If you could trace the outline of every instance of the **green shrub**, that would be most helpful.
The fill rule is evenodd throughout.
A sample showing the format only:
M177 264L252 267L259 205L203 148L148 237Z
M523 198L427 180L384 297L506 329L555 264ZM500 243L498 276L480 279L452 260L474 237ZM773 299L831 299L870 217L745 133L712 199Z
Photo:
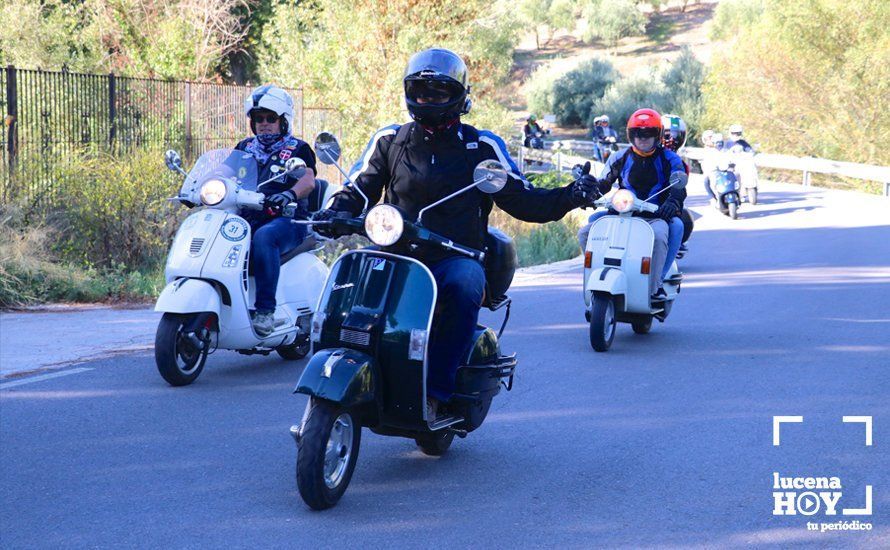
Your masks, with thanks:
M586 122L592 105L603 96L606 91L618 78L618 74L608 60L594 59L583 63L556 80L553 84L552 91L552 112L556 115L557 121L560 125L580 125Z
M569 259L578 255L577 232L579 228L578 223L572 218L567 216L563 220L533 227L530 231L514 236L518 253L520 266L525 267Z
M171 238L186 210L178 203L165 200L178 192L178 180L164 167L162 154L152 151L142 151L118 157L97 153L84 154L58 169L58 178L64 191L59 200L60 209L51 218L53 224L59 228L58 237L54 248L62 260L103 269L125 264L133 269L153 268L163 263Z
M527 178L535 187L551 189L565 186L572 181L570 174L565 172L550 171L546 172L527 174Z
M734 38L748 26L757 21L764 12L765 0L723 0L716 6L709 35L712 40L729 40Z
M582 7L582 13L587 22L582 37L585 42L592 42L599 39L610 45L615 45L622 37L641 35L645 32L647 18L639 9L633 0L590 0Z
M603 113L609 114L613 126L621 139L624 139L626 121L633 112L644 107L652 108L662 113L669 104L669 99L665 91L663 84L656 74L647 71L623 78L610 87L606 92L603 97L595 102L588 114L588 124L592 125L593 117Z

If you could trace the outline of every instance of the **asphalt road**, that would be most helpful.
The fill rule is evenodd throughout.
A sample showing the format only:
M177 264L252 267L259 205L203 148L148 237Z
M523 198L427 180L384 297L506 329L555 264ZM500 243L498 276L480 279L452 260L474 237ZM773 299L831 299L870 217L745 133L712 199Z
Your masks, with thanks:
M514 390L496 398L486 424L440 458L424 457L410 441L364 433L357 471L338 507L321 513L306 509L294 486L295 447L287 428L300 419L306 397L290 394L304 364L218 351L194 386L169 388L156 372L152 355L142 352L79 364L73 374L0 389L0 547L49 547L448 547L862 547L890 547L890 404L890 200L773 184L763 186L760 205L742 207L740 220L725 219L696 194L689 199L699 216L690 254L681 266L688 276L670 318L642 337L622 325L608 354L593 353L589 345L580 290L580 266L557 273L523 276L513 288L514 312L501 345L518 353L520 362ZM773 472L783 477L838 477L842 486L837 515L773 516ZM806 522L869 522L871 531L810 531ZM774 415L803 416L803 422L781 426L781 446L773 446ZM873 487L872 516L843 516L839 509L864 507L867 484ZM866 425L842 421L850 415L873 417L873 445L865 445Z

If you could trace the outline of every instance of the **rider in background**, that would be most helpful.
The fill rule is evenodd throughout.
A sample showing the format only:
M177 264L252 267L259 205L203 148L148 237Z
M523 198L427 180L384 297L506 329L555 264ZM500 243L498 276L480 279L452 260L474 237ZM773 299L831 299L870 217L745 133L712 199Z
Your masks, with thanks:
M530 114L523 128L524 136L524 147L530 147L531 143L530 142L537 132L544 133L544 131L538 122L535 114Z
M294 125L293 99L284 89L270 85L257 87L244 101L244 112L250 121L250 127L254 135L239 142L234 149L251 153L257 162L259 191L266 195L266 208L263 212L245 211L241 214L250 223L253 234L250 256L256 287L255 315L252 323L258 335L265 336L274 331L275 296L280 269L280 255L299 245L306 237L305 226L291 223L290 219L279 217L283 208L294 201L305 211L308 203L306 199L315 188L316 158L309 144L293 136L291 132ZM264 183L277 174L285 172L285 162L292 157L300 157L308 168L302 176L296 177L289 175Z
M744 152L753 152L753 148L743 137L743 129L741 125L737 124L733 124L728 128L730 139L725 144L725 149L731 149L737 145L741 146Z
M591 132L591 136L596 145L594 149L595 155L595 159L600 162L603 162L606 144L608 138L612 138L617 142L617 133L610 125L610 119L608 115L604 114L594 118L594 127Z
M639 109L630 116L627 125L627 136L632 148L610 157L597 183L599 192L604 194L617 182L620 188L629 189L639 198L658 205L658 210L654 213L642 212L637 214L651 225L655 235L650 282L650 294L653 301L662 301L666 296L663 286L663 278L670 266L665 270L668 253L669 224L673 224L682 236L682 223L678 217L686 196L686 184L688 177L685 165L677 154L661 145L661 138L663 131L661 116L653 109ZM589 224L581 229L578 236L584 250L592 224L600 217L609 213L605 211L593 215Z

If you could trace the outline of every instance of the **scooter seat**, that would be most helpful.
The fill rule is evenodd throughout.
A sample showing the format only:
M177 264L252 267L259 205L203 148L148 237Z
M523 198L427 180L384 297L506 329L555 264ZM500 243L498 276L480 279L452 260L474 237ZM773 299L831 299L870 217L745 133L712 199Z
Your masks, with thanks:
M298 246L286 252L280 256L280 264L283 265L290 260L303 253L312 250L317 246L318 242L313 236L309 236Z

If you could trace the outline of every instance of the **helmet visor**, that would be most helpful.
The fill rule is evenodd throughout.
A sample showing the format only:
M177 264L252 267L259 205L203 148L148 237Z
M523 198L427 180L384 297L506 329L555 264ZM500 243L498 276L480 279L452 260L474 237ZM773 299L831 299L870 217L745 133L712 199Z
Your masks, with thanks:
M458 98L461 93L461 86L457 83L452 81L434 80L412 80L405 81L406 97L410 100L422 104L446 104L451 102Z
M631 128L627 131L631 140L635 139L639 139L656 138L660 136L661 130L660 128Z

